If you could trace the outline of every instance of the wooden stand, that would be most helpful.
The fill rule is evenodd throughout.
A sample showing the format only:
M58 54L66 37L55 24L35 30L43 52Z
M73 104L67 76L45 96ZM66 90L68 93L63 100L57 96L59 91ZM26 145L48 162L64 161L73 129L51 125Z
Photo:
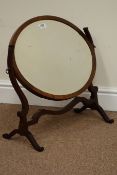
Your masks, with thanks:
M26 97L22 91L19 85L18 86L17 78L14 71L12 58L14 46L10 45L9 47L8 56L8 71L11 82L14 88L20 99L22 106L22 107L21 111L17 112L17 115L19 118L20 119L18 129L14 129L13 131L8 134L3 134L3 136L5 139L9 139L16 134L18 134L22 136L24 136L29 140L32 145L34 149L40 152L44 150L44 148L39 146L31 132L29 130L29 126L30 126L37 123L39 121L40 117L46 115L44 114L53 115L63 114L69 111L77 104L81 102L83 105L84 106L80 109L75 109L74 111L77 113L84 111L87 108L89 108L93 110L97 110L104 120L105 122L109 123L113 123L114 121L114 120L109 118L101 107L98 102L98 95L97 97L98 88L95 86L94 86L91 84L88 89L91 94L90 99L86 99L85 97L76 97L67 105L62 109L57 111L48 110L44 109L39 110L34 114L33 115L31 120L29 121L28 122L27 115L29 110L29 106L28 101ZM90 42L94 45L92 39L92 38L88 30L88 28L84 28L84 30L85 34Z

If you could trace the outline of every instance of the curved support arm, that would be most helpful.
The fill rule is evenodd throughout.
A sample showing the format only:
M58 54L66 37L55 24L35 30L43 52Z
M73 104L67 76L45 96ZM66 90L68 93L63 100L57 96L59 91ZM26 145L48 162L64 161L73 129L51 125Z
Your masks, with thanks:
M88 29L88 27L84 27L83 29L85 34L87 38L94 47L95 49L95 46L91 35Z
M22 104L22 108L21 112L19 112L16 114L20 117L21 116L26 116L26 113L27 115L29 109L29 105L26 97L20 87L16 79L16 78L13 65L13 58L14 54L13 56L14 47L13 45L9 45L8 54L7 65L8 63L8 69L9 77L14 88L19 97L20 100Z
M48 110L45 109L39 110L32 116L32 120L27 122L29 123L28 124L29 126L34 124L38 123L38 121L41 116L46 114L51 115L58 115L63 114L70 110L77 104L81 102L84 104L87 103L88 100L86 98L82 97L77 97L73 99L70 103L60 110L56 111Z

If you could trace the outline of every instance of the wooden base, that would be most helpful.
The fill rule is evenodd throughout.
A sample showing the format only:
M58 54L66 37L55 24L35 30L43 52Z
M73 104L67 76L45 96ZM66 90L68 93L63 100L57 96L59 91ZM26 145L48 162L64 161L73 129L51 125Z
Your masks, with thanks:
M49 110L43 109L39 110L35 113L33 115L31 120L29 121L27 121L27 115L24 114L26 113L18 112L17 114L20 118L19 128L14 130L8 134L3 134L3 136L5 139L9 139L16 134L18 134L22 136L25 136L29 141L35 150L40 152L44 150L44 148L39 146L31 132L28 129L28 127L34 124L38 123L39 120L41 116L44 116L45 114L52 115L58 115L63 114L71 110L77 104L81 102L83 103L83 107L79 109L78 108L74 110L77 113L84 111L87 108L89 108L93 110L97 110L102 117L105 122L109 123L113 123L115 121L112 119L110 119L104 111L102 107L98 104L98 99L97 94L98 88L96 86L92 86L88 89L91 93L90 99L87 99L83 97L77 97L72 100L69 104L60 110L56 111Z

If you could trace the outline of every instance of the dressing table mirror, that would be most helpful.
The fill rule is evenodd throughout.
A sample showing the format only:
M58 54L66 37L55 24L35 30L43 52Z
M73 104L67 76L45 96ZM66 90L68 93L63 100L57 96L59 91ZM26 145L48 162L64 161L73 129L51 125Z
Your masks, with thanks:
M98 111L104 120L108 123L112 123L114 119L110 119L99 104L97 94L98 88L92 84L96 69L96 64L95 47L90 33L87 27L82 31L76 26L70 22L62 18L54 16L38 16L27 21L20 26L16 31L12 37L9 44L8 53L8 67L7 71L9 75L12 84L21 101L22 107L21 111L17 112L17 116L18 116L20 120L18 128L14 130L8 134L3 134L4 139L9 139L16 134L26 137L30 142L35 150L39 151L43 151L45 149L39 145L32 134L29 130L29 126L36 124L39 120L41 116L47 115L55 115L62 114L72 109L77 104L81 102L83 105L80 109L76 108L73 112L79 113L88 108ZM63 100L72 99L70 103L63 108L59 110L55 110L40 109L35 113L33 115L30 121L27 116L29 109L28 99L26 97L18 83L19 82L29 91L39 97L51 100L59 101ZM79 96L83 92L88 89L91 94L89 99Z

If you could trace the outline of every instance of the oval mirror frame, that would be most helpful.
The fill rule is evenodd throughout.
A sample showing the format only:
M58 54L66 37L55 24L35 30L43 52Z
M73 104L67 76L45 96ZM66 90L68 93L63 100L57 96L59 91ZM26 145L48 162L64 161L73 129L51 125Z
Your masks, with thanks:
M28 90L32 93L40 97L47 99L59 101L57 100L66 100L75 97L79 95L83 92L91 85L95 74L96 68L96 58L93 44L91 44L91 43L83 32L76 26L70 22L62 18L55 16L37 16L39 17L35 17L31 19L30 19L21 25L16 31L13 35L10 41L9 46L13 46L13 51L12 56L13 66L15 74L15 75L20 83ZM91 53L92 59L92 68L91 73L89 78L82 88L75 92L69 94L63 95L57 95L48 93L41 90L37 88L28 82L25 78L21 73L16 63L15 56L15 47L18 37L23 30L29 25L33 23L42 20L52 20L60 22L66 25L67 25L73 29L84 39L88 46Z

